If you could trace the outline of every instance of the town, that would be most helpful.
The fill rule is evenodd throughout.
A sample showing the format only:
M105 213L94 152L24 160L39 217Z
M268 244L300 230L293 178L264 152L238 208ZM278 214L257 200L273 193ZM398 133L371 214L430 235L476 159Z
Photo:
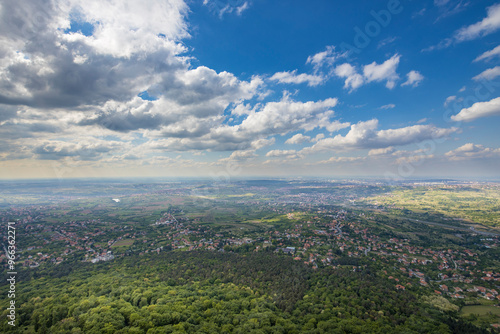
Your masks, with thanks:
M69 265L85 262L93 264L116 261L126 256L153 256L160 253L206 251L221 253L265 253L288 257L315 270L348 268L355 272L370 268L397 290L412 291L417 294L440 296L459 306L479 304L491 307L499 303L500 269L498 253L500 242L500 234L493 229L479 231L465 227L463 219L445 220L436 216L439 225L431 225L391 214L390 207L366 204L366 197L381 190L371 185L336 184L334 189L307 186L314 191L304 191L304 185L291 182L267 187L251 185L235 194L232 184L212 196L184 195L194 184L181 185L167 190L125 195L118 201L108 196L71 200L59 204L39 205L18 205L3 209L0 214L3 224L15 219L18 232L17 262L27 271L45 267ZM6 254L1 254L0 261L5 268L7 261Z

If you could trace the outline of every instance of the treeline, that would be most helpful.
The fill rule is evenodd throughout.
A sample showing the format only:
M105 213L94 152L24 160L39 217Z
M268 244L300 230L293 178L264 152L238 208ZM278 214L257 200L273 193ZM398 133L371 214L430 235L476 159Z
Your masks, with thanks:
M201 251L187 252L168 252L151 255L126 257L110 262L95 264L76 264L69 270L35 270L17 285L16 308L16 328L9 326L5 320L0 325L0 332L29 333L216 333L485 333L487 332L462 321L453 313L443 313L429 304L421 303L419 298L409 291L397 291L391 282L378 277L369 267L353 271L353 266L346 266L341 269L324 268L314 269L290 257L267 253L251 253L243 254ZM6 310L8 300L3 299L0 306ZM6 311L2 311L2 319L6 319Z

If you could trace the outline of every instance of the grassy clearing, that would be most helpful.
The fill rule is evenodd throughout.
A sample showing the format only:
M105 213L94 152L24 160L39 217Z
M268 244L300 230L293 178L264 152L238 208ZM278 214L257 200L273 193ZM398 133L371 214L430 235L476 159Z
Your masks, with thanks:
M500 307L494 306L478 305L474 305L472 306L464 306L460 311L461 314L466 316L471 314L480 315L478 316L486 315L490 313L495 315L500 316Z
M130 239L124 239L126 240L122 240L115 242L112 246L113 248L125 246L129 246L133 244L134 242L134 240Z

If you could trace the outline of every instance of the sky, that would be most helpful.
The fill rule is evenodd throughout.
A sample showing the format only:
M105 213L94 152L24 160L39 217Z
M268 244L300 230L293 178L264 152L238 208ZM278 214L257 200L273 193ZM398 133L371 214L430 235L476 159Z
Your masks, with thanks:
M201 176L223 181L246 176L382 177L391 180L425 177L499 177L500 159L500 1L442 0L265 1L261 0L85 0L24 0L20 2L1 0L0 9L0 178L152 177Z

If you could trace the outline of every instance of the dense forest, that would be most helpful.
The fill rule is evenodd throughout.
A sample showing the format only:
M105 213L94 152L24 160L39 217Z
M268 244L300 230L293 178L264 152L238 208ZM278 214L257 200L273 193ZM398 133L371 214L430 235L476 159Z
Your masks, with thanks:
M0 331L18 333L242 333L489 333L460 320L454 310L440 309L412 292L395 289L394 285L376 275L369 265L314 269L291 257L270 252L248 253L193 251L126 256L111 262L93 264L73 262L50 267L20 272L16 302L17 326L13 328L5 321L0 324ZM7 300L2 300L2 319L6 319ZM2 295L6 290L8 286L2 285Z

